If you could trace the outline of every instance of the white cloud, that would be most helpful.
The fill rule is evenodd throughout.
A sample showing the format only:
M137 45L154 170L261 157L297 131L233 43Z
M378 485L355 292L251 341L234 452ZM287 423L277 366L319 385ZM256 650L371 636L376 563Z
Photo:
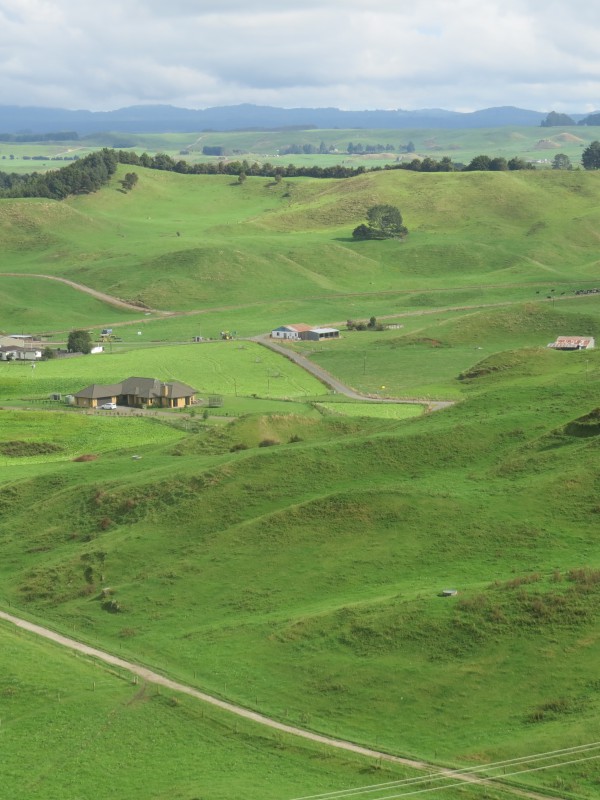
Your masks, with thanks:
M600 17L593 4L576 0L568 6L564 0L431 0L400 9L397 0L381 0L372 11L360 0L256 0L251 7L241 0L103 0L0 0L0 104L45 105L107 109L129 104L158 102L193 107L249 102L288 106L338 106L346 108L409 108L438 107L470 109L509 104L544 110L584 110L600 107L600 53L597 47Z

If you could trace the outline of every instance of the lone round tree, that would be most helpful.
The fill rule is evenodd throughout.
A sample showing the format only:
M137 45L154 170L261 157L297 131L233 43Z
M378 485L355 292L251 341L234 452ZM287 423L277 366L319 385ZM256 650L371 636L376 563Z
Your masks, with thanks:
M594 141L583 151L581 160L583 165L586 170L595 170L600 169L600 141Z
M400 210L395 206L384 204L379 204L368 209L367 214L368 225L362 224L356 227L353 232L353 238L358 239L377 239L402 238L407 235L408 231L404 225Z
M67 348L69 352L80 352L84 354L89 354L92 347L92 340L89 331L79 329L81 330L72 330L69 334L67 344Z

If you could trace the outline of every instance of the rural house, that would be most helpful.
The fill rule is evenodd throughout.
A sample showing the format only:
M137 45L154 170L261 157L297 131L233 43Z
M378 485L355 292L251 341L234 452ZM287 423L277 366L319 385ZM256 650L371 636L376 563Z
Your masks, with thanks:
M74 404L80 407L96 408L107 403L114 403L121 406L138 407L148 406L164 408L180 408L193 404L196 399L196 390L180 381L162 382L154 378L131 377L118 384L106 385L93 384L74 394Z
M0 336L0 360L8 361L12 360L17 361L35 361L41 359L42 355L42 343L26 335Z
M549 344L548 347L561 350L585 350L595 348L595 341L593 337L569 336L558 336L556 341Z
M324 339L339 338L340 333L338 329L322 327L314 327L304 324L296 324L294 325L284 325L271 331L271 338L276 338L292 340L301 340L320 341Z
M271 338L278 338L283 339L298 340L302 338L301 334L311 330L311 326L304 324L296 324L292 325L283 325L271 331Z

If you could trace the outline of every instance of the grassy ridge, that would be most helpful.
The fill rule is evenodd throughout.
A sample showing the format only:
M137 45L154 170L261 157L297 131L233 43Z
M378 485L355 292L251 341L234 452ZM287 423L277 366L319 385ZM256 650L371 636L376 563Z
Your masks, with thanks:
M3 492L5 521L0 527L3 593L12 603L130 656L164 666L181 677L292 721L398 751L452 761L473 758L491 760L593 739L598 708L594 685L597 659L596 572L600 559L596 533L596 437L573 435L573 424L597 406L597 384L587 378L579 355L541 351L517 351L501 368L466 379L472 399L446 412L408 421L349 421L335 432L331 421L237 423L224 440L194 437L147 454L134 470L118 454L84 465L68 464L53 476L51 493L44 473ZM575 797L593 797L594 768L566 773ZM284 438L294 430L302 441L264 449L255 446L263 433ZM109 585L120 611L103 610L99 589ZM460 597L442 601L437 593L448 586L458 588ZM241 441L250 449L231 454L231 443ZM569 475L569 497L562 492L565 472ZM16 514L12 491L22 498Z
M161 800L172 798L187 800L192 797L265 799L287 797L401 779L416 774L395 766L379 768L367 760L333 752L244 722L178 694L141 683L133 684L131 677L23 635L4 625L0 626L0 695L2 702L3 756L3 791L16 800L62 800L67 796L95 797L101 800ZM123 748L136 757L128 758L126 770L120 767Z
M322 416L306 402L324 389L280 357L243 342L137 348L103 356L42 363L34 369L0 364L0 397L12 399L76 390L93 381L112 382L135 373L184 380L202 391L224 393L238 414L251 411L252 394L304 400L296 404L265 400L260 415L175 430L156 420L139 420L37 415L28 430L18 412L2 412L2 441L7 444L0 497L0 582L2 603L279 718L390 750L458 764L483 762L595 740L598 715L597 665L600 550L597 539L598 352L560 353L544 347L559 334L598 334L598 296L536 302L571 291L596 276L595 231L600 205L596 176L585 174L435 175L379 174L341 182L292 181L277 188L251 178L241 187L222 181L143 172L138 189L125 196L113 188L60 205L65 224L46 227L40 202L13 204L24 246L11 245L11 262L38 272L43 248L63 255L55 268L92 285L168 308L244 305L239 317L250 329L285 311L311 311L290 321L436 311L402 319L400 330L349 333L339 341L297 347L357 388L389 394L461 398L462 402L445 411L409 419ZM354 243L348 239L349 226L375 201L398 202L412 231L407 242ZM594 799L599 778L595 761L559 773L534 773L526 781L568 797ZM125 326L129 340L189 335L190 325L220 318L214 314ZM97 443L98 459L87 464L70 461L79 445ZM213 774L206 793L229 795ZM63 446L33 457L28 447ZM513 304L478 310L481 300ZM458 588L457 598L439 598L443 588Z
M600 191L592 173L484 173L422 175L396 172L376 173L342 181L289 180L277 186L267 179L250 179L240 186L225 176L187 176L141 170L137 189L123 196L116 183L96 194L53 204L40 201L3 201L0 211L8 245L10 270L58 273L126 299L140 300L155 308L182 309L254 303L262 304L288 299L332 297L341 293L439 289L556 281L571 289L596 276L596 229L600 212ZM352 242L349 233L375 201L400 205L411 233L406 242ZM322 314L315 298L314 318Z

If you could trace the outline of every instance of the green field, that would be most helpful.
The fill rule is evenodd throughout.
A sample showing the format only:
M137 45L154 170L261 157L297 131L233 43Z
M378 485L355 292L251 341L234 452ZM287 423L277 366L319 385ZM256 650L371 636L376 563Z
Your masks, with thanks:
M317 408L322 409L331 413L346 416L363 416L390 419L406 419L419 416L423 411L423 407L416 405L388 404L364 403L318 403Z
M358 129L208 132L179 134L140 134L107 133L84 137L75 142L53 143L30 143L0 142L0 170L8 172L28 172L59 168L63 162L50 159L76 155L83 156L101 147L115 147L153 154L164 152L176 160L182 159L191 163L219 161L221 157L203 156L202 149L206 146L224 146L227 160L233 159L287 164L328 166L338 164L369 167L391 165L399 161L409 161L416 157L440 159L446 156L459 163L469 163L476 155L503 156L508 159L516 156L536 163L539 168L549 167L555 153L567 153L575 166L579 164L583 148L598 137L595 128L583 126L544 128L533 126L502 127L455 130L434 129L380 130ZM348 154L349 142L363 146L392 144L393 149L379 154ZM322 143L334 151L326 154L285 154L284 149L292 145L311 145L318 149ZM415 152L406 153L405 149L411 141Z
M442 174L376 173L343 180L292 179L277 186L267 179L250 178L241 187L226 176L189 176L141 169L137 188L124 196L115 183L94 195L76 197L61 203L38 200L3 201L0 205L0 231L5 249L4 271L60 275L127 300L166 311L195 311L193 316L147 322L149 339L190 339L192 335L218 336L221 329L237 330L240 335L257 334L287 321L338 322L350 317L398 314L429 309L542 299L554 289L557 295L594 285L597 276L596 229L600 212L600 190L595 174L545 172ZM7 288L15 293L14 326L35 331L63 330L85 318L100 327L127 319L108 306L104 320L83 296L68 314L57 313L53 325L44 296L49 282L32 278L29 285L4 276ZM400 205L410 232L406 242L354 242L349 235L374 199ZM57 311L68 305L65 293L56 303ZM138 335L134 328L128 328L125 337ZM32 322L39 306L39 325ZM27 306L28 287L34 302Z
M39 363L33 371L31 365L14 362L0 362L0 399L45 398L51 393L72 394L92 383L107 384L119 382L132 375L154 377L166 381L176 379L193 386L202 395L221 394L250 396L254 394L269 398L296 398L323 394L328 391L320 382L282 357L252 342L214 342L216 343L134 349L117 353L105 353L71 359L67 362L59 358Z
M103 800L158 800L206 797L257 800L292 798L308 791L316 793L418 777L418 773L392 765L375 768L369 760L347 754L338 754L240 720L171 691L140 682L135 684L130 675L34 640L2 623L0 627L0 696L2 700L3 792L15 800L63 800L67 797L93 797ZM450 790L447 796L454 799L463 796Z
M0 362L0 571L0 606L278 719L380 749L453 766L473 766L597 741L600 573L598 478L600 351L558 352L546 346L559 335L600 335L600 295L575 296L575 290L600 284L597 238L600 202L598 175L583 172L437 175L385 172L342 181L293 180L275 188L266 181L184 176L140 170L140 184L126 196L110 186L94 195L65 201L0 201L0 229L7 246L7 271L56 274L175 315L129 316L59 290L46 302L41 290L24 304L27 279L2 278L15 294L14 330L35 307L55 342L78 319L95 332L113 320L122 334L109 353L24 365ZM52 710L42 704L66 686L60 722L70 734L44 751L38 738L31 747L36 766L21 797L65 795L59 765L80 745L84 754L70 770L81 796L112 770L111 798L145 797L138 776L149 774L158 798L300 797L379 780L377 765L359 765L248 729L187 699L129 702L134 690L120 679L92 697L80 736L72 722L88 702L89 671L100 669L55 652L39 692L0 694L1 737L10 718L10 773L17 798L19 741ZM191 383L202 396L223 395L221 408L146 417L77 413L45 398L136 374ZM224 328L243 336L299 321L342 324L340 340L289 345L359 391L393 397L458 400L450 409L423 414L421 405L348 403L286 359L250 341L188 343L193 334L216 338ZM596 800L600 762L589 760L519 776L518 784L569 800ZM407 241L352 242L348 233L374 201L400 204L410 231ZM51 649L0 629L14 667L8 680L31 684L32 648ZM212 766L179 775L197 735ZM372 316L402 328L346 332L344 320ZM125 770L120 745L130 739L139 759ZM489 788L469 787L456 796L495 797ZM177 758L168 762L169 741L176 742ZM98 457L83 463L72 459L87 453Z

